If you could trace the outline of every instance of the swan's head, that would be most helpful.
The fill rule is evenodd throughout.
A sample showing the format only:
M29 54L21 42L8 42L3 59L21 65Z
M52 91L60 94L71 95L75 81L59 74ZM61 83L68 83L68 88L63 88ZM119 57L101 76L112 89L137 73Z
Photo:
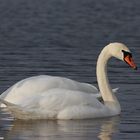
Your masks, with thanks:
M111 43L108 45L110 54L115 57L125 62L131 67L134 69L137 69L137 67L135 63L134 64L134 60L133 60L131 51L129 50L127 46L121 43Z

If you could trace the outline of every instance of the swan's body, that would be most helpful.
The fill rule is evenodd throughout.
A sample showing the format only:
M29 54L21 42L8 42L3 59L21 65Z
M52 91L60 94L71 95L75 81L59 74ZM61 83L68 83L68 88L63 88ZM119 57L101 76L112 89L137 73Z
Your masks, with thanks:
M120 105L117 99L112 91L108 82L106 71L106 65L108 60L111 56L115 56L119 59L123 60L123 56L120 51L123 50L130 52L128 48L124 45L119 43L112 43L104 48L99 56L97 63L97 78L100 90L104 103L101 103L98 99L100 95L97 89L93 86L89 84L76 82L76 81L65 78L60 77L46 76L45 75L28 78L21 81L17 83L13 86L4 92L0 97L0 101L7 106L12 113L15 118L22 119L79 119L94 118L110 116L120 114L121 108L120 110Z

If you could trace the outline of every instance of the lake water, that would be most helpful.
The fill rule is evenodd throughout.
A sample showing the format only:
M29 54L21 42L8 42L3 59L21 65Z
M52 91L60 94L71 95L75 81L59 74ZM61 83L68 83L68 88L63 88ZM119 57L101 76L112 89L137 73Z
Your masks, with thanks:
M97 57L103 47L110 42L114 42L116 41L125 43L132 51L134 58L139 68L140 58L140 1L136 0L129 0L125 1L117 0L93 0L39 0L41 1L33 0L15 0L13 1L5 0L0 2L0 91L1 93L16 82L22 79L30 76L46 74L47 75L54 75L66 77L83 82L87 82L97 86L95 70ZM120 102L122 108L122 112L120 116L113 117L109 118L88 120L79 120L61 121L63 120L51 121L44 120L40 121L20 121L14 120L6 110L0 109L0 139L11 140L27 140L31 139L38 140L88 140L95 140L99 139L104 140L139 140L140 138L140 70L135 71L131 69L125 64L113 58L109 63L108 68L109 78L112 88L119 87L119 91L116 95Z

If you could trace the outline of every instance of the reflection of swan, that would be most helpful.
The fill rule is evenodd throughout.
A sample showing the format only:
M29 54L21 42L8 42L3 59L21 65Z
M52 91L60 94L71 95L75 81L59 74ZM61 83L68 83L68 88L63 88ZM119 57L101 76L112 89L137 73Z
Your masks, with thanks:
M111 43L104 48L100 54L97 63L97 78L100 90L104 103L104 104L100 102L92 92L97 92L96 88L90 85L76 82L69 79L57 77L47 76L41 76L29 78L19 82L13 86L0 96L5 99L0 99L2 103L8 106L9 109L12 113L15 118L24 119L78 119L95 118L100 117L111 116L116 115L120 113L120 105L117 99L111 89L107 78L106 67L108 59L113 56L128 63L132 68L136 69L136 66L132 60L132 56L129 49L123 44L119 43Z
M119 122L119 117L117 118L118 117L114 117L112 118L101 125L101 130L98 136L99 139L102 140L111 140L112 139L112 135L117 131L117 126Z
M88 120L67 120L69 121L61 120L52 121L50 120L38 120L28 121L18 120L14 121L13 126L5 136L4 138L8 140L9 139L26 139L49 140L56 139L67 140L71 139L72 140L79 140L96 139L97 137L102 140L110 140L112 136L118 129L119 121L120 117L118 116L114 117L101 119L92 120L94 119Z

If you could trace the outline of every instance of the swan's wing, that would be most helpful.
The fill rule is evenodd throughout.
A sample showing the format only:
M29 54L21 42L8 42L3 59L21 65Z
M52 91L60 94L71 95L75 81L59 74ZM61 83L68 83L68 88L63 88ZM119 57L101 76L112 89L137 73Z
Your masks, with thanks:
M35 96L40 94L41 93L45 92L51 89L59 88L64 89L76 91L76 90L79 91L87 93L98 93L98 92L97 88L91 85L92 84L82 83L66 78L62 77L49 76L45 75L39 75L41 76L36 76L24 79L18 82L14 85L1 94L0 97L1 98L16 104L20 104L21 102L21 100L26 100L24 99L29 98L35 95ZM3 105L0 105L1 106L3 107Z
M87 83L83 83L77 82L77 86L78 90L86 93L90 93L94 94L99 93L98 89L94 86L91 84Z

